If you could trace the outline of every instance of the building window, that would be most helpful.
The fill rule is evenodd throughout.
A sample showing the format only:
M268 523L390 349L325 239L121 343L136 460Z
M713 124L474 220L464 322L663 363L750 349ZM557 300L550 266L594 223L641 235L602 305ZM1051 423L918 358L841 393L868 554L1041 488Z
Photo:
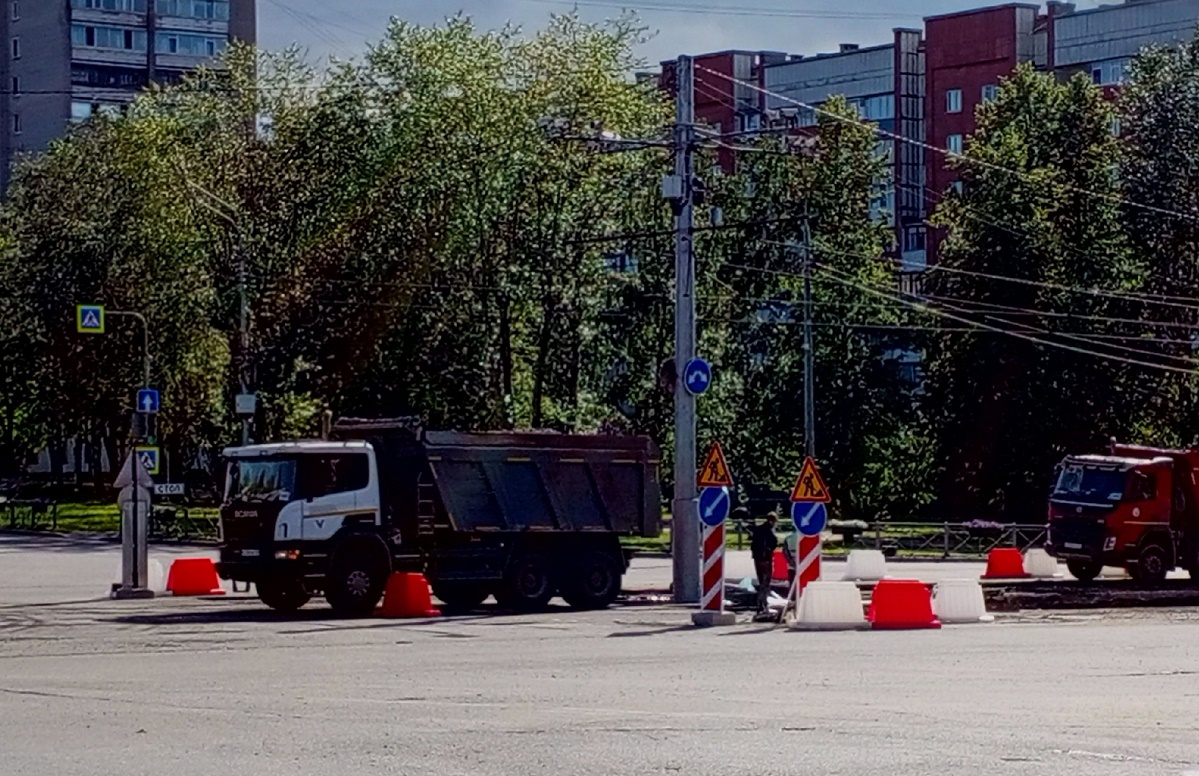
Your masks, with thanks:
M23 130L21 116L18 112L17 113L12 114L12 128L13 134L21 134Z
M1129 59L1117 59L1092 64L1091 69L1092 80L1096 85L1107 86L1117 85L1123 83Z
M15 76L11 78L11 91L12 95L17 96L21 95L21 88L20 81L19 77Z
M230 17L230 5L228 0L156 0L156 11L159 16L225 21Z
M963 108L962 93L962 89L951 89L946 92L946 113L961 113Z
M963 135L959 134L951 134L946 139L946 150L953 154L958 155L962 154L963 148Z
M954 193L959 195L963 194L964 188L963 182L959 179L954 181L951 185L951 189Z
M130 29L117 27L72 25L72 43L77 46L92 48L100 48L142 52L146 52L148 39L146 30Z
M14 0L11 4L11 21L18 21L20 18L20 8L18 0Z
M83 122L90 118L93 112L93 107L91 103L78 101L71 102L71 122Z
M197 57L213 57L224 51L227 45L227 38L178 32L159 32L156 37L156 48L159 53L166 53Z
M904 234L904 246L903 251L908 252L921 251L925 250L926 244L926 233L923 227L905 229Z
M997 99L999 90L997 85L993 84L989 84L982 87L981 97L983 102L989 102Z
M1120 137L1122 133L1122 124L1119 116L1113 116L1110 123L1110 133L1115 137Z
M11 42L11 49L12 59L20 59L21 57L20 37L14 37Z
M145 13L147 9L147 0L71 0L71 6L78 9L133 13Z
M860 112L863 119L877 121L889 120L894 118L894 94L889 94L865 98L861 103Z

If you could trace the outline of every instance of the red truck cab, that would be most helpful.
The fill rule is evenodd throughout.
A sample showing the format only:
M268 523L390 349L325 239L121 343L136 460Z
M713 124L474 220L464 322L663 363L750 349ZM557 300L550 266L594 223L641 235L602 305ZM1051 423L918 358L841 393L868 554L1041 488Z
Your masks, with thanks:
M1178 565L1188 570L1193 579L1199 579L1199 484L1199 450L1175 450L1118 444L1113 440L1107 455L1068 456L1059 466L1049 503L1047 551L1065 562L1072 575L1085 582L1095 578L1104 566L1123 567L1134 579L1144 582L1159 582Z

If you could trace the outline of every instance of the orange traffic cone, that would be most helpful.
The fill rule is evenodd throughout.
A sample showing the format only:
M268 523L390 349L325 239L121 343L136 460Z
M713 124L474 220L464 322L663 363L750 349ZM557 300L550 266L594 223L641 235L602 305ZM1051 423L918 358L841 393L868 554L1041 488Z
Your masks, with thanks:
M886 579L879 582L873 590L867 618L875 630L931 629L940 628L941 624L934 616L930 591L924 583L916 580L894 580Z
M1025 572L1023 555L1017 548L998 548L991 551L988 556L987 568L980 579L1019 579L1030 578L1029 574Z
M440 616L441 612L432 606L432 599L429 585L424 575L420 573L395 572L390 576L385 590L383 603L377 613L379 617L392 618L419 618Z
M208 558L178 558L170 565L166 589L175 596L195 596L224 595L213 561Z
M789 581L789 575L788 566L785 556L781 550L776 550L773 556L772 567L772 581Z

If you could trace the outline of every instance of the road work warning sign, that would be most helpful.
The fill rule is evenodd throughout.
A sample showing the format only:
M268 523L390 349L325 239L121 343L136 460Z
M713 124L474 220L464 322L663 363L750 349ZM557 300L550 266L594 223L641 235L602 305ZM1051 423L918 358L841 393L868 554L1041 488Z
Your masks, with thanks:
M733 481L721 445L717 442L712 445L703 464L699 470L697 485L702 488L710 488L733 487Z
M793 503L807 502L828 503L831 499L829 491L820 474L812 457L807 457L804 463L790 498Z

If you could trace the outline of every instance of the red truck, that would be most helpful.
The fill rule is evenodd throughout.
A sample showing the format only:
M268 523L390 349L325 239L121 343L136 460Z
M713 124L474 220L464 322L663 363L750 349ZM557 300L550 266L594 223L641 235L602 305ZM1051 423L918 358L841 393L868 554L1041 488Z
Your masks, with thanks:
M1199 450L1176 450L1120 444L1113 439L1106 455L1067 456L1059 466L1049 503L1047 552L1065 562L1072 575L1085 582L1094 579L1104 566L1123 567L1138 582L1160 582L1176 566L1186 569L1193 580L1199 580Z

